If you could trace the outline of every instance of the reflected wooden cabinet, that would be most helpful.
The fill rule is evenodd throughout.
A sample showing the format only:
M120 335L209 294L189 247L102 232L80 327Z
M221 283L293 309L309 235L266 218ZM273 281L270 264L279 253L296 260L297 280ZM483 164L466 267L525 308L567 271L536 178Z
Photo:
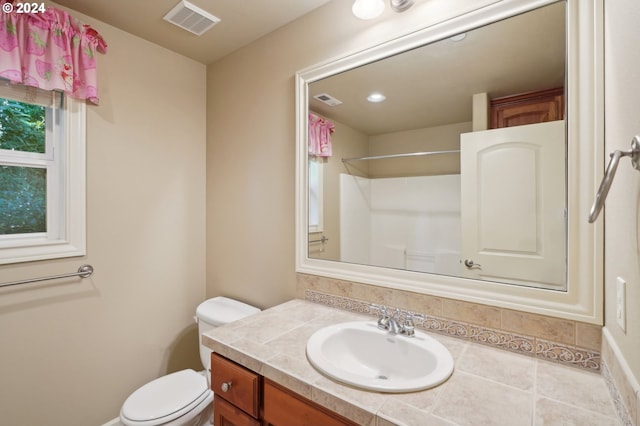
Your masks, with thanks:
M214 394L214 425L219 426L338 426L357 426L357 423L352 422L301 396L213 352L211 358L211 384Z
M564 87L550 89L491 99L490 104L490 116L491 114L490 127L493 129L539 123L564 119Z

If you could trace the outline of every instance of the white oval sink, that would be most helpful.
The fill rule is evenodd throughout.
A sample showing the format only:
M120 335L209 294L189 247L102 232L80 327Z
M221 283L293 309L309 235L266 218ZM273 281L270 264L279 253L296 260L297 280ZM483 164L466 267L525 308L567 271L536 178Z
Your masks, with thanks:
M451 354L441 343L422 332L416 330L414 337L392 334L378 328L375 322L356 321L332 325L316 331L308 340L306 348L307 357L312 365L323 374L335 380L363 389L394 393L409 392L427 389L439 385L448 379L453 372L454 364Z

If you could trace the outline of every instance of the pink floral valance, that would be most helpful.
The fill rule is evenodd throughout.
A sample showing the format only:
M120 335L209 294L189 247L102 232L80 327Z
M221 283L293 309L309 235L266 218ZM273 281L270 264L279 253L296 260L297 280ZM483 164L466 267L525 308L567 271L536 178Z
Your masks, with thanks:
M80 23L66 12L49 6L43 11L28 13L17 13L17 3L13 8L4 4L13 4L13 0L0 0L3 12L0 12L0 77L14 82L47 90L61 90L73 98L87 99L94 104L98 103L96 52L106 53L107 45L100 35L88 25ZM9 13L5 12L14 9Z
M312 155L320 157L330 157L332 153L331 135L335 129L333 123L312 113L309 113L308 118L309 133L308 142L308 147L309 155Z

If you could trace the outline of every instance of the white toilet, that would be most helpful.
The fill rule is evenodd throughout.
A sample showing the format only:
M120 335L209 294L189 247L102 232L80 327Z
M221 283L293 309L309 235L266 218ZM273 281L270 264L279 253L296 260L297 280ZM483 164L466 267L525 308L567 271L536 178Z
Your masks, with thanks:
M189 369L180 371L158 378L143 386L131 394L123 404L120 414L120 421L127 426L196 426L211 425L213 393L210 388L209 379L210 349L201 344L202 334L213 328L217 327L259 312L260 309L226 297L215 297L202 303L197 307L196 318L198 325L200 353L201 361L206 370L199 372Z

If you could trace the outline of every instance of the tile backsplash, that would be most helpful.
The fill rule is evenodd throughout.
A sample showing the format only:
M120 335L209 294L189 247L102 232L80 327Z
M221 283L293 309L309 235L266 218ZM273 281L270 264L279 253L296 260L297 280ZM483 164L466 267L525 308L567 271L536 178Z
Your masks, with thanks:
M374 303L422 314L425 319L415 320L416 327L432 332L441 333L527 355L557 362L562 364L598 372L601 367L601 326L523 312L394 289L390 289L364 284L305 274L297 274L297 297L306 300L350 311L375 315L369 304Z

